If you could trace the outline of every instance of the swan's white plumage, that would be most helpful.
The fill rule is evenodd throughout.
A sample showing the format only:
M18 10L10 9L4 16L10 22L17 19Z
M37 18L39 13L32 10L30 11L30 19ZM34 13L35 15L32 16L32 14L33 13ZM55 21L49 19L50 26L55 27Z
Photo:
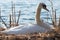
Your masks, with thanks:
M24 25L13 28L11 28L7 30L1 32L8 34L24 34L28 33L41 32L46 32L51 30L46 28L45 28L36 24L32 25L33 24L29 24L24 26L22 26ZM49 28L50 28L50 27L49 26Z

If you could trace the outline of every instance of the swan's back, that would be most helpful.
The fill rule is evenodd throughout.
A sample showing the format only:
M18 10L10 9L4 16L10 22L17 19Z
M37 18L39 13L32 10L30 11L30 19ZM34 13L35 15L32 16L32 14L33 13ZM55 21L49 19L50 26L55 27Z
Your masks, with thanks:
M20 26L12 29L12 28L1 32L8 34L22 34L31 33L38 32L36 33L40 32L42 33L43 32L47 32L48 30L48 29L42 27L36 24L32 25L33 24L22 26ZM51 30L49 30L49 31L50 31Z

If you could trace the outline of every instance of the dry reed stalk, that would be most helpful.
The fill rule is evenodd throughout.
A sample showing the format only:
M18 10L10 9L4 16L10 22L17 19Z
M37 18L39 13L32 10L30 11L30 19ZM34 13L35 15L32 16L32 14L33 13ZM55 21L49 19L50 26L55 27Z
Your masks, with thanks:
M58 27L60 27L60 16L59 18L59 22Z
M55 10L55 26L57 26L57 22L56 15L56 8Z
M14 5L12 0L12 23L15 24L15 3ZM13 26L14 28L14 25Z
M51 4L51 7L52 19L53 26L56 27L57 26L56 23L57 25L56 16L56 9L54 12L53 4L52 0L49 0Z
M16 24L16 18L15 7L15 2L14 4L14 24Z
M11 28L11 14L10 15L10 23L9 21L10 24L9 24Z
M18 14L17 24L19 24L19 20L21 12L19 9L19 16Z
M0 28L0 31L4 31L6 29L4 28Z
M12 19L11 26L14 26L12 27L17 26L19 25L17 23L16 20L17 22L15 10L15 5L12 1Z
M7 23L6 25L5 20L4 22L2 18L1 17L1 7L0 10L0 18L5 26L7 27Z
M54 26L54 22L53 13L53 4L52 0L49 0L51 4L51 9L52 17L51 21L52 19L52 23Z
M54 27L58 26L57 25L56 16L56 9L53 14L53 17L54 21L53 19L54 23Z

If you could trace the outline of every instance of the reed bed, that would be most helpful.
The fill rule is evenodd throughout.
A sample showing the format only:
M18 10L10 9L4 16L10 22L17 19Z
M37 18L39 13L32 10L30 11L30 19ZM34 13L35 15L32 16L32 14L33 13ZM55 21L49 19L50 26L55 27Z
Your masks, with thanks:
M60 40L60 31L58 34L58 31L54 30L46 33L32 33L28 34L30 33L24 34L20 34L16 35L12 34L8 34L0 33L0 40Z
M4 28L0 28L0 31L4 31L6 29Z

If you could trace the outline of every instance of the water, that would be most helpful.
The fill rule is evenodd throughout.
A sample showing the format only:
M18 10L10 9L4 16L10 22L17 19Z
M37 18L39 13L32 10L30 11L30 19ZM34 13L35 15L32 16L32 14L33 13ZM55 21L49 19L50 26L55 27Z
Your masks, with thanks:
M21 14L20 18L19 23L35 23L35 17L37 5L41 2L45 3L46 4L48 9L51 10L51 5L49 1L47 0L1 0L0 2L0 6L2 11L2 15L1 13L3 20L7 23L9 23L9 14L11 14L11 3L12 5L11 1L13 1L15 4L16 9L15 7L16 11L15 9L16 12L16 16L18 16L18 11L21 10ZM60 11L60 0L51 0L53 1L54 9L56 9L57 13L57 17L59 17L60 13L59 15ZM50 15L48 12L44 10L42 10L41 14L42 12L41 16L41 20L42 18L45 22L46 21L48 20L44 18L48 17L47 16L47 12L48 14L49 15ZM48 22L51 23L51 20L49 19ZM52 16L50 16L48 16L50 17ZM0 21L1 21L1 20L0 19Z

